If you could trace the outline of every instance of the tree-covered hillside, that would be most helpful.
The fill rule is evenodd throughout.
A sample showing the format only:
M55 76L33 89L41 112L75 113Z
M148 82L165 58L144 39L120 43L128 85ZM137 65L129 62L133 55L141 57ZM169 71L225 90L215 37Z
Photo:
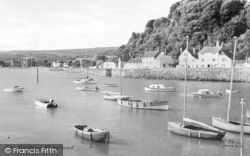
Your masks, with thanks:
M123 55L125 60L127 60L131 57L142 55L147 50L156 50L160 47L160 50L166 50L167 53L177 59L180 53L180 48L185 49L186 47L186 36L189 36L190 46L192 48L200 49L204 46L214 46L217 40L224 43L223 50L232 54L234 42L233 37L237 36L237 57L243 59L247 55L250 50L250 3L245 0L183 0L173 4L170 9L168 16L157 19L153 19L148 21L143 32L141 33L137 33L133 32L132 35L127 44L119 47L118 52Z

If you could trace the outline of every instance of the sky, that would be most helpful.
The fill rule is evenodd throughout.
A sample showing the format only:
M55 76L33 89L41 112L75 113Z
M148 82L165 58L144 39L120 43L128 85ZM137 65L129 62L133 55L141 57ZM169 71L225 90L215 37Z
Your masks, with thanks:
M38 50L61 49L96 48L94 47L118 47L124 44L126 44L131 36L132 32L136 32L140 33L144 31L146 24L149 20L168 16L171 5L179 0L105 0L0 0L0 50Z

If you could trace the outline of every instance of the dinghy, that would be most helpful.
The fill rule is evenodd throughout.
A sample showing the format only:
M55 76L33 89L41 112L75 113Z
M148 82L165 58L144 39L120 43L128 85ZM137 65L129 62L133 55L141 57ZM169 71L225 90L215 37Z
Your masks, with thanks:
M130 96L122 95L114 95L110 94L112 95L106 94L108 95L104 95L103 98L106 100L117 101L119 99L125 99L123 100L128 99L130 98Z
M35 101L35 105L40 106L38 107L51 108L56 108L57 106L57 104L55 104L53 99L48 100L46 99L40 99L36 100L33 101Z
M162 84L153 84L148 87L145 87L144 89L145 91L156 92L174 92L175 91L175 87L166 87Z
M4 89L4 92L21 92L25 89L24 88L19 86L15 86L13 87Z
M109 143L110 138L109 134L110 135L108 131L100 129L92 128L85 125L75 125L74 128L76 132L77 135L81 136L81 137L92 141L99 142Z

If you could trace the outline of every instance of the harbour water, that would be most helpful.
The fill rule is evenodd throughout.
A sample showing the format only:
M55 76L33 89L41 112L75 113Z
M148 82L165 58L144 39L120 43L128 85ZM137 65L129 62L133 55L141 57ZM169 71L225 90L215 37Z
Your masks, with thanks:
M240 155L240 150L239 146L230 146L236 144L240 141L240 135L236 133L232 133L228 132L224 138L220 141L207 140L191 138L177 135L168 131L167 126L168 121L175 121L182 122L184 81L158 81L166 86L176 86L176 92L159 93L160 99L169 99L169 111L158 111L138 110L119 107L116 102L103 100L102 93L98 92L82 92L75 89L83 84L74 84L72 80L86 75L86 73L79 72L59 71L57 72L46 69L39 69L39 82L37 85L36 73L36 69L16 69L0 68L0 144L62 144L70 149L64 149L64 156L100 155L115 156L160 156L164 155L179 156L193 156L197 155L209 156L213 155L228 156L235 156ZM223 96L222 98L208 99L203 99L187 97L187 112L185 116L211 125L211 117L214 116L226 118L228 95L224 90L230 87L228 82L201 82L189 81L187 85L187 92L190 93L199 89L206 88L214 92L219 91ZM83 139L75 134L73 126L77 124L85 124L90 126L109 130L111 134L111 140L110 144L97 143ZM157 99L157 93L144 92L144 87L157 82L153 80L128 79L123 79L123 93L132 97L147 100ZM250 110L250 84L240 83L234 83L234 89L238 89L239 93L233 93L232 100L231 118L239 121L240 113L240 101L243 97ZM102 90L114 91L119 92L120 82L119 78L90 76L97 80L97 84L91 86L98 86ZM59 106L57 109L42 109L35 106L34 100L38 98L53 98ZM11 93L3 92L4 89L15 85L19 85L25 88L23 93ZM245 155L250 155L250 135L244 135L245 147L244 151ZM111 88L101 86L106 83L116 83L119 87Z

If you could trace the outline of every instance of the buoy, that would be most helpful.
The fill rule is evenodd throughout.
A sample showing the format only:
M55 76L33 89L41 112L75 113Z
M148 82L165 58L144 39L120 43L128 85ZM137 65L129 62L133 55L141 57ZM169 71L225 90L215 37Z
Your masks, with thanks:
M7 138L8 139L10 139L9 135Z

